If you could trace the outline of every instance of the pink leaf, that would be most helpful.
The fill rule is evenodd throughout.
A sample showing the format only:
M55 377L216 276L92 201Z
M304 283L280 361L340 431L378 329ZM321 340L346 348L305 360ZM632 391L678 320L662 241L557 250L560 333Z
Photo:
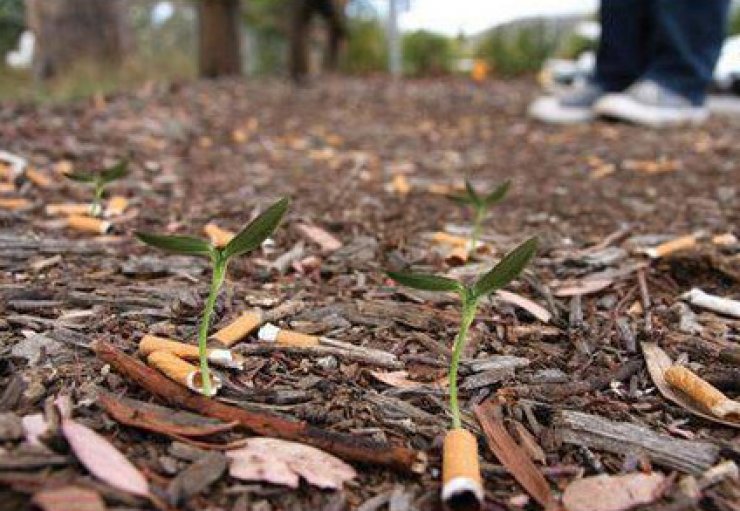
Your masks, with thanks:
M543 307L529 299L517 294L503 290L496 291L496 296L502 300L517 306L525 310L541 322L548 323L551 318L551 314Z
M94 475L101 480L118 489L137 495L145 496L149 494L148 484L141 472L110 443L100 435L89 428L70 419L62 419L62 431L73 452L80 462Z
M659 473L646 474L642 473L631 473L617 476L600 475L576 480L569 484L563 495L563 503L568 511L624 511L640 505L651 503L659 497L662 492L665 477Z
M338 250L343 244L334 236L318 226L305 224L299 224L297 227L301 233L312 241L318 244L323 252L332 252Z
M32 500L37 507L44 511L68 511L73 509L76 511L105 511L106 507L104 502L98 493L89 489L73 486L67 486L59 488L43 490L35 494Z

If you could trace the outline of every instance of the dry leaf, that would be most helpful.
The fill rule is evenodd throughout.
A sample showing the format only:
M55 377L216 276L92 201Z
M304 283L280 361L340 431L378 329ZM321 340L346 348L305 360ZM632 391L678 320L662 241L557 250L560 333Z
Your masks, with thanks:
M341 248L342 244L338 239L328 232L318 226L305 224L299 224L297 227L300 232L306 237L320 246L323 252L332 252Z
M551 314L543 307L529 299L517 294L504 290L496 291L496 296L502 300L517 306L525 310L540 321L547 324L551 318Z
M654 343L642 343L642 348L647 367L654 384L665 398L677 404L693 414L714 422L737 428L740 428L740 418L734 419L729 418L721 419L705 411L701 408L690 398L682 393L677 391L665 380L664 375L665 371L674 364L666 352Z
M426 386L441 389L447 387L448 383L447 378L437 381L429 383L415 381L408 379L408 373L404 370L400 370L398 371L385 372L379 371L370 371L370 374L378 380L386 384L396 388L409 389L425 387Z
M489 447L498 459L511 474L534 499L547 509L554 508L555 498L547 482L525 450L517 444L507 431L502 423L494 417L492 406L489 402L474 406L474 412L487 438Z
M104 502L98 493L90 489L73 486L64 487L40 491L33 496L32 503L43 511L67 511L71 510L80 511L105 511L106 507Z
M648 504L659 498L664 487L663 483L665 478L661 473L654 472L650 474L638 473L633 473L617 476L601 475L575 480L567 486L563 495L563 503L568 511L624 511L643 504Z
M554 295L558 297L569 297L577 295L585 295L592 294L607 288L614 282L610 279L585 279L580 281L572 281L561 285L554 290Z
M303 477L309 484L322 488L335 489L341 488L343 483L356 477L356 471L343 461L319 449L299 443L264 437L248 438L246 447L225 453L232 459L229 472L232 477L245 480L262 481L297 488L299 484L299 478Z
M73 452L80 462L94 475L98 478L116 488L136 495L147 496L149 492L147 481L140 471L119 451L103 437L89 428L70 419L63 419L62 424L62 431Z

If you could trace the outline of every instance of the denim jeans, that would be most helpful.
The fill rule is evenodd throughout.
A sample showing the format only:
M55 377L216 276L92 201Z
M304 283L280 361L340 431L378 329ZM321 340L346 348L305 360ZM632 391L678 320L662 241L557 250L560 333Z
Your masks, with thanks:
M687 98L697 106L704 102L706 91L722 46L726 29L729 0L602 0L600 14L602 31L600 45L597 53L596 82L609 92L622 91L639 79L649 79Z

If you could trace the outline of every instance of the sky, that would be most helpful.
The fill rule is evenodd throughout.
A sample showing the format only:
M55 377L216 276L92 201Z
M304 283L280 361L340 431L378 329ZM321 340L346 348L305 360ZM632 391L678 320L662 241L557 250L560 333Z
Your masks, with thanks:
M400 24L403 30L425 29L439 32L449 35L456 35L461 31L467 34L473 34L495 25L523 17L538 16L550 16L574 14L585 14L595 12L599 0L430 0L410 0L410 10L401 15Z

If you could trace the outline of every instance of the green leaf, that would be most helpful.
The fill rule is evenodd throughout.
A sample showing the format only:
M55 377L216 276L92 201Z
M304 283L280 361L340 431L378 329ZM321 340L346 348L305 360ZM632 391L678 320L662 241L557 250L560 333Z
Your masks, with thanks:
M128 160L121 160L119 163L102 171L98 177L99 182L102 184L107 184L111 182L119 179L124 177L127 173Z
M484 198L484 203L488 206L495 204L501 201L507 194L511 184L511 181L507 180L490 193Z
M465 179L465 185L468 196L471 200L471 203L476 204L480 204L481 200L471 181L469 179Z
M475 205L474 201L467 195L445 195L448 199L460 205Z
M473 286L472 291L474 297L479 298L505 286L520 274L535 254L538 244L537 238L533 237L520 245L509 253L490 271L478 280Z
M460 282L452 279L426 274L418 274L394 272L387 272L388 276L400 284L409 287L416 289L430 291L450 291L461 292L464 288Z
M65 177L69 179L77 182L86 183L92 183L96 181L96 176L90 173L76 172L65 174Z
M282 198L267 209L235 236L224 248L222 253L227 258L240 255L248 252L260 246L263 241L276 229L279 224L289 205L289 198Z
M190 236L172 235L161 235L149 233L137 232L135 234L138 239L146 244L165 250L182 254L199 255L208 255L212 253L214 249L210 243L202 239Z

